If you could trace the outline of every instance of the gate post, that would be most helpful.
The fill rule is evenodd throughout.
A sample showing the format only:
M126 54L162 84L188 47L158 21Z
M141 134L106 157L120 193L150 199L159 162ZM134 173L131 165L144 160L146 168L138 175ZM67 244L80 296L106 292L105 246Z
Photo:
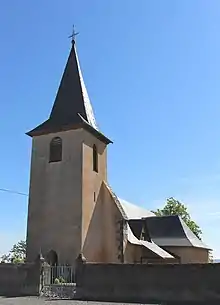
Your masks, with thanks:
M76 260L75 266L76 266L75 270L76 270L75 274L76 280L76 297L77 299L81 299L83 296L83 278L84 268L86 263L86 259L83 254L84 253L80 253Z
M40 281L40 292L42 292L43 291L44 287L50 283L50 267L48 263L43 259L41 260L41 264ZM48 281L49 279L49 283Z
M44 271L44 263L45 261L41 253L39 257L40 269L40 279L39 292L41 293L42 290L44 285L44 281L43 277Z

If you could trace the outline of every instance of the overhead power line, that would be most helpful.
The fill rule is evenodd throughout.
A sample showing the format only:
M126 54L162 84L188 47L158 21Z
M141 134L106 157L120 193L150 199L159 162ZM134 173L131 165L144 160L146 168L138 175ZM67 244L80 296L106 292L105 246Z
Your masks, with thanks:
M0 187L0 191L5 192L6 192L19 195L23 196L27 196L29 195L21 192L19 192L12 190L1 188Z

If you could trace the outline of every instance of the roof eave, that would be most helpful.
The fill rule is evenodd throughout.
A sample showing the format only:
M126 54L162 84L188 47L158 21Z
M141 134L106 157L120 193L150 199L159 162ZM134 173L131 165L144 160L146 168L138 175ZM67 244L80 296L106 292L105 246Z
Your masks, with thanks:
M101 132L96 129L91 125L78 113L78 115L80 118L82 122L84 128L95 136L100 140L106 144L107 144L107 145L111 143L112 145L113 143L113 142L103 134Z
M107 145L113 142L103 134L94 128L89 124L85 121L82 121L81 123L69 125L70 124L63 126L57 126L51 127L51 126L47 128L47 121L45 121L45 122L34 129L26 133L27 136L33 137L54 133L71 130L83 128L92 134L101 141L105 143Z
M91 126L90 124L86 123L82 123L82 125L85 129L96 137L101 141L105 143L106 145L111 144L113 144L113 141L112 141L107 137L103 134Z

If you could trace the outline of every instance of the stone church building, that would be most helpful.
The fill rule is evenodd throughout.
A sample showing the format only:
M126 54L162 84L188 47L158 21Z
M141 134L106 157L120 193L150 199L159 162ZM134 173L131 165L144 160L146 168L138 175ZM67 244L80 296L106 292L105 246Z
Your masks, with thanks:
M208 262L208 248L190 230L178 216L157 217L149 211L118 198L109 185L107 177L107 154L108 144L113 142L100 131L97 125L81 72L74 39L73 40L71 49L50 116L46 121L27 133L32 139L32 149L27 234L27 261L32 262L41 254L51 264L74 264L76 258L81 252L88 262L109 263L165 263L176 262L180 263L203 262Z

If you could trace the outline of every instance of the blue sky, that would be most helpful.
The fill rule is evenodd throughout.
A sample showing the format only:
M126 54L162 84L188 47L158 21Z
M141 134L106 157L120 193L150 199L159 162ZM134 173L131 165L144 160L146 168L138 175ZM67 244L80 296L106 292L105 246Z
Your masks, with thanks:
M46 119L50 111L70 47L69 37L74 22L80 34L77 38L77 46L84 78L98 123L102 131L114 141L108 151L108 173L109 181L115 192L122 198L150 209L154 209L163 205L167 197L173 196L187 204L192 217L198 222L204 233L204 240L215 250L214 255L220 258L220 247L215 236L220 230L220 48L220 1L196 0L192 1L160 0L113 0L109 1L97 0L65 0L11 1L2 1L0 13L0 35L1 39L0 58L0 121L1 139L0 162L0 187L28 194L31 140L24 133ZM11 248L12 244L25 237L26 225L27 197L0 191L0 253L4 253Z

